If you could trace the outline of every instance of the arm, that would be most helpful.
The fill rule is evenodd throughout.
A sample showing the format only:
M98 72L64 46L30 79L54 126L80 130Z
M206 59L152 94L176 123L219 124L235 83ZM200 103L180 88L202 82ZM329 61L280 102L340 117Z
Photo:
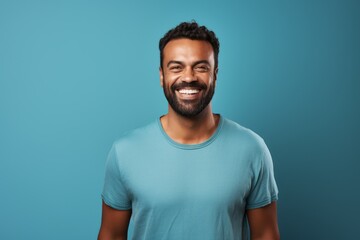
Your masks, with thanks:
M251 236L251 240L276 240L280 239L279 231L277 221L277 217L276 202L269 203L270 204L260 208L255 209L251 209L247 211L247 216L250 228Z
M126 240L127 238L127 232L130 219L131 215L131 210L117 210L112 208L108 206L103 202L102 205L102 216L101 225L98 237L98 240Z

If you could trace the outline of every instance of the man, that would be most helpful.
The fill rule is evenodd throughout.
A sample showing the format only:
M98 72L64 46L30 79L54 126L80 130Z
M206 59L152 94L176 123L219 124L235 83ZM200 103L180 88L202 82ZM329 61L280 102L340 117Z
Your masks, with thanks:
M175 239L188 240L196 239L207 240L250 239L279 239L276 211L276 203L278 192L274 177L271 156L263 140L253 132L211 111L211 101L217 80L219 43L214 33L203 26L200 26L195 22L181 24L167 32L160 42L160 82L169 104L168 113L151 124L126 134L114 143L107 159L105 182L102 195L103 203L102 221L98 239L102 240L117 239L127 239L127 233L130 217L132 224L132 239L169 240Z

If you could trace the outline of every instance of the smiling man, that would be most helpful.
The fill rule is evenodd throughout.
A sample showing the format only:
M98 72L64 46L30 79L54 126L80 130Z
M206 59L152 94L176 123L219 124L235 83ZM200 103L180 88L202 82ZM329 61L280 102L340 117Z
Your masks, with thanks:
M195 22L185 22L167 32L160 42L160 82L169 105L167 114L162 116L152 123L146 126L127 133L114 143L108 157L103 192L102 221L98 239L102 240L119 239L126 239L130 220L132 225L131 239L204 240L261 239L268 240L279 239L276 208L278 192L274 176L271 156L263 140L252 131L220 115L212 112L211 103L217 79L219 44L218 40L213 32Z

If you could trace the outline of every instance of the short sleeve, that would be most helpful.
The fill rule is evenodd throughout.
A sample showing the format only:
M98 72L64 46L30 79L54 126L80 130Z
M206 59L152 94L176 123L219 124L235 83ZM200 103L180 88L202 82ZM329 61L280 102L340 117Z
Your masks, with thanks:
M278 199L278 188L275 180L273 166L272 158L269 151L264 142L262 142L263 144L261 153L255 163L254 168L254 177L252 183L250 192L247 199L247 204L246 209L252 209L259 208L265 206Z
M105 167L105 176L103 189L102 194L102 198L105 204L115 209L122 210L126 210L131 209L131 203L129 195L124 182L121 175L119 163L118 156L116 149L116 145L114 144L111 149L108 155Z

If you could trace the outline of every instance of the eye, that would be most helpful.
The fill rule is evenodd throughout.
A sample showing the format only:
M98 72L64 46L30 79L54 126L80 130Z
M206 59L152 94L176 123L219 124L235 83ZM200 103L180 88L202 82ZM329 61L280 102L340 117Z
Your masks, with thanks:
M180 72L182 70L182 66L180 65L172 65L169 67L170 71L175 72Z
M209 71L209 67L206 65L199 65L195 67L195 70L199 72L208 72Z

